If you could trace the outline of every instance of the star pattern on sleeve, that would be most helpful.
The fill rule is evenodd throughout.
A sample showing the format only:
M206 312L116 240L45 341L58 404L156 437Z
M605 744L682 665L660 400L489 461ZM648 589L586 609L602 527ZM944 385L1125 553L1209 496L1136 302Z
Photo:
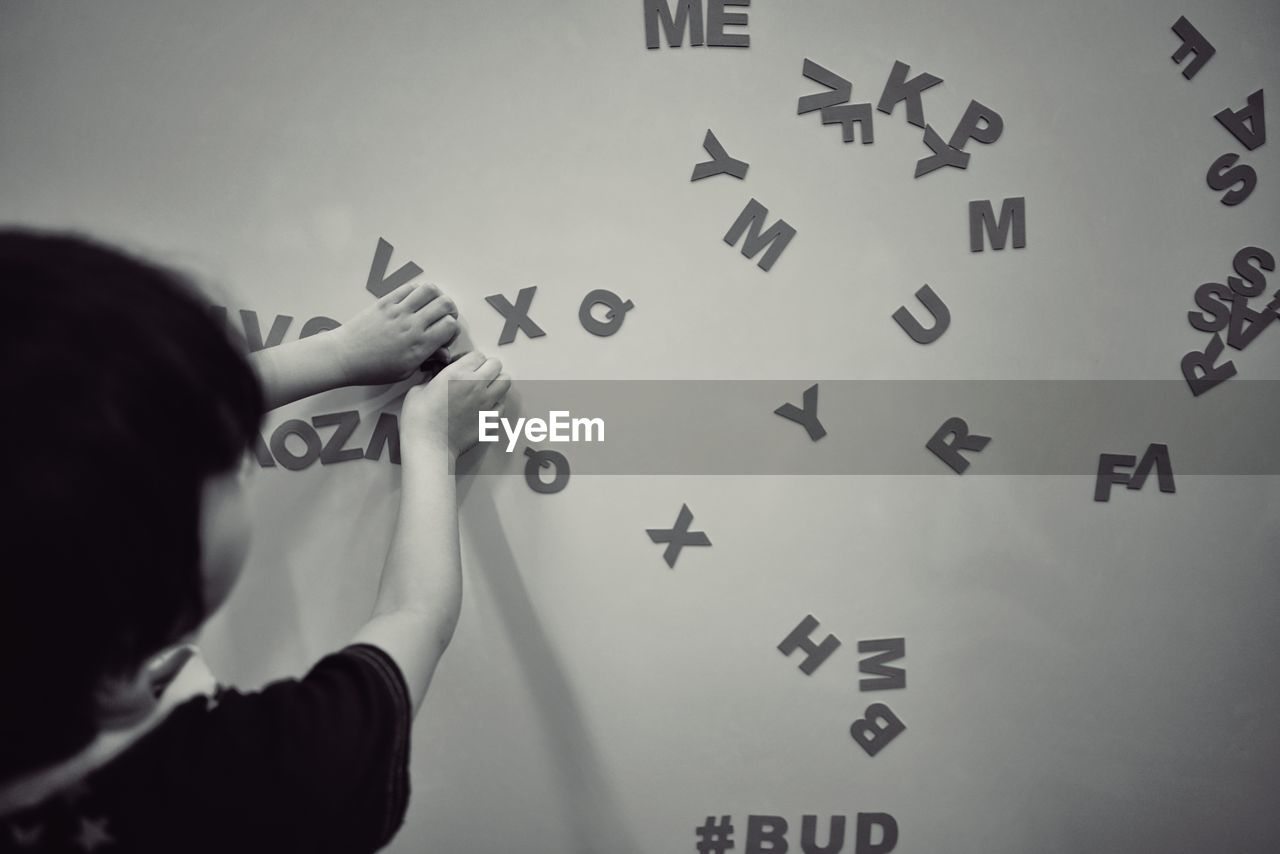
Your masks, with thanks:
M23 827L13 822L9 827L11 836L16 847L23 848L33 847L40 844L44 830L43 824L36 824L29 827Z
M83 851L92 852L103 846L111 845L116 841L107 830L108 821L106 817L91 819L82 815L79 819L79 831L74 841Z

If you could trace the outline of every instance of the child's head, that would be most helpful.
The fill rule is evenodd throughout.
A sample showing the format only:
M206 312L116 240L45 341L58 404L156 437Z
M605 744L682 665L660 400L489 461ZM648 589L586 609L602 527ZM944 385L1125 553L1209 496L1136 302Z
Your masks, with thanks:
M237 476L264 412L263 393L248 362L181 274L71 235L0 230L0 448L6 488L0 594L0 781L69 755L86 745L97 732L95 693L104 680L129 675L151 655L195 629L229 592L244 555L248 528Z

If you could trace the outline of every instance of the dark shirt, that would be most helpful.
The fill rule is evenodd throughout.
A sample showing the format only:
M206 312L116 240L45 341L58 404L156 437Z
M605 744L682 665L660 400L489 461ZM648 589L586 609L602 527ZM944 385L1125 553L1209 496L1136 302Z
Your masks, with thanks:
M26 811L0 818L0 852L95 852L110 854L129 852L372 852L385 845L402 823L409 793L408 762L411 705L400 669L381 649L359 643L322 659L301 679L281 680L253 693L221 688L213 697L197 697L179 705L158 726L82 782Z

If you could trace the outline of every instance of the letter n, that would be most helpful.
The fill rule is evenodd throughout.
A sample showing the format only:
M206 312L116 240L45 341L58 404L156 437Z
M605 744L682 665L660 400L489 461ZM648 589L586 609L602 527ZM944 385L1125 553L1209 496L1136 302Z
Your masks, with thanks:
M764 271L769 271L796 233L796 230L780 218L765 233L761 233L769 211L753 197L724 237L724 243L734 246L745 231L746 235L741 251L742 256L753 258L764 249L764 254L757 265Z
M970 201L969 206L970 244L971 253L984 251L984 230L989 237L993 251L1004 249L1012 228L1013 248L1017 249L1024 248L1026 244L1025 225L1025 197L1015 197L1003 200L998 223L990 200Z
M383 449L388 448L390 462L397 465L401 464L399 435L397 418L393 413L381 412L364 455L366 459L377 460L381 459Z

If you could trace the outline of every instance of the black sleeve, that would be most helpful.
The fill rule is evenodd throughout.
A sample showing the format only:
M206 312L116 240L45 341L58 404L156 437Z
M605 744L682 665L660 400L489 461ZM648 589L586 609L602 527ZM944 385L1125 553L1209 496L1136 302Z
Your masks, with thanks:
M372 852L385 845L402 824L409 794L408 765L411 706L403 677L393 660L377 647L358 643L322 659L300 680L282 680L250 694L225 689L201 709L184 711L185 724L175 721L174 736L184 732L162 764L170 766L161 777L193 781L196 790L187 794L209 806L203 842L251 843L284 851Z

